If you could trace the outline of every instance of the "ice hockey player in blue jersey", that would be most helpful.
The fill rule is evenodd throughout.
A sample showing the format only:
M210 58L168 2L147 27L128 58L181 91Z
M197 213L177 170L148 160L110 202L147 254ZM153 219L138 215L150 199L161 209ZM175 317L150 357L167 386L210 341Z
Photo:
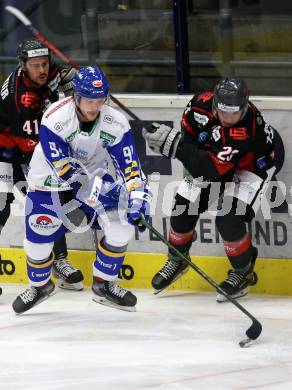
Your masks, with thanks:
M118 285L118 274L123 263L128 243L134 235L134 226L143 231L142 217L148 218L151 198L145 177L140 166L129 123L123 114L106 104L109 96L109 84L101 69L97 67L83 67L73 79L74 96L55 103L44 113L40 129L40 141L33 154L28 175L29 190L26 201L26 237L24 241L24 247L27 257L27 269L30 286L16 298L12 305L15 312L19 314L30 309L53 294L55 287L51 277L52 262L51 255L53 242L67 231L72 231L76 227L70 219L70 209L78 207L85 212L89 226L100 228L104 233L96 249L96 257L93 264L93 300L102 304L129 311L134 311L137 300L135 295ZM109 161L112 161L115 179L109 173Z

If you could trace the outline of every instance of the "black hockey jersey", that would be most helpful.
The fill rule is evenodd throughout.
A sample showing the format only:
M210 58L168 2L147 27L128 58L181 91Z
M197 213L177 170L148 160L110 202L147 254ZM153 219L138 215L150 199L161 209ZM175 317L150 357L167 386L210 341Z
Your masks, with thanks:
M45 109L52 103L58 100L59 96L58 91L58 87L60 80L60 69L54 65L51 65L48 80L46 84L40 88L36 88L31 82L24 71L19 67L13 72L9 76L3 84L1 89L0 104L0 148L10 149L14 151L13 155L16 156L17 153L31 155L35 147L39 140L38 131L42 116Z
M275 140L275 131L272 126L266 123L258 109L249 101L247 112L244 116L235 126L227 127L222 126L213 109L213 93L208 91L195 95L188 104L183 114L182 119L183 142L181 142L176 156L190 172L194 177L198 177L202 176L206 179L219 179L237 170L246 170L260 174L266 169L271 166Z

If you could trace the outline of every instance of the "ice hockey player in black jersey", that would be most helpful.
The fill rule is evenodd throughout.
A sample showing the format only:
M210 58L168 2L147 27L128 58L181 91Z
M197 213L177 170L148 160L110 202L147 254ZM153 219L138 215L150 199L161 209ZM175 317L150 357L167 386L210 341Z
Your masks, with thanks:
M219 82L214 90L196 94L187 105L182 116L181 131L170 128L162 124L154 123L152 132L144 130L144 137L151 149L169 158L176 158L184 164L185 176L176 194L174 206L170 221L169 242L188 257L196 233L195 227L201 213L207 210L212 202L212 188L221 187L220 199L215 222L224 243L224 248L232 268L225 279L220 285L223 290L235 299L248 294L248 286L256 283L257 279L254 269L257 253L245 224L252 220L259 207L259 193L263 193L271 177L282 168L284 160L284 147L279 133L264 120L260 112L250 100L246 83L242 80L229 77ZM170 251L167 262L153 277L152 284L156 292L163 290L188 271L188 264L181 261ZM217 298L218 303L226 299L220 294Z
M17 184L22 192L26 194L26 172L33 152L39 140L38 130L44 110L52 103L57 101L59 97L59 88L66 94L70 94L71 81L75 74L75 69L62 68L55 65L52 59L52 54L44 44L35 39L29 39L20 43L17 52L19 66L8 77L2 85L0 100L0 233L9 218L11 205L14 199L13 188ZM83 277L81 271L73 268L67 259L67 248L65 236L54 243L54 273L59 286L64 288L80 290L84 287L82 283Z

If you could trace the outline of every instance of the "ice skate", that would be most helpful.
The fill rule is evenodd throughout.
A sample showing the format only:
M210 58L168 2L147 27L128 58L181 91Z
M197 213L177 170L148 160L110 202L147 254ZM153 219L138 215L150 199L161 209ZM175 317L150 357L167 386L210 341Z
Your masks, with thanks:
M73 268L67 259L58 259L53 262L53 266L52 270L58 286L63 289L74 290L79 291L83 290L83 276L80 270Z
M136 306L137 300L136 296L129 291L120 287L117 283L117 280L113 281L108 281L100 280L96 278L93 278L92 290L94 294L92 299L96 302L107 306L126 311L136 311Z
M255 248L253 259L251 263L250 269L244 273L238 270L234 269L229 270L226 279L219 286L230 296L235 299L242 297L248 294L249 290L249 286L254 286L257 282L257 275L254 271L255 262L257 257L257 249ZM216 299L219 303L227 301L226 297L219 293Z
M152 280L152 285L155 290L154 294L157 295L171 285L177 280L181 277L189 270L189 266L187 262L179 260L175 260L170 257L160 271L155 274Z
M15 299L12 305L13 309L16 314L21 314L25 312L47 299L54 294L55 285L50 279L44 286L40 287L31 286L28 288Z

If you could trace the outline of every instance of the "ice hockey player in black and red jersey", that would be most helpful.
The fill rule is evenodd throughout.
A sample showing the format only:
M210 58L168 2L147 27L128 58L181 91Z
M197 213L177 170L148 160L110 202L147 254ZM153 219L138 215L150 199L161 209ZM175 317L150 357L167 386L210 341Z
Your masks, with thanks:
M57 101L59 97L59 89L66 94L70 94L71 82L75 74L75 70L71 68L62 68L55 65L52 59L52 54L44 44L35 39L28 39L19 44L17 52L19 66L9 76L2 85L0 100L0 233L10 216L11 205L14 199L13 188L17 183L21 192L26 193L26 172L33 152L39 140L38 130L44 110L52 103ZM83 286L82 282L83 278L81 271L73 268L67 259L67 248L65 235L54 244L54 273L59 286L68 289L82 290Z
M185 176L178 189L170 221L169 242L188 257L196 233L195 227L201 213L207 210L212 202L212 193L220 193L221 207L217 206L216 225L224 243L224 248L232 267L226 278L220 285L223 290L235 299L248 294L248 286L256 283L257 279L254 268L258 250L253 246L250 235L247 231L246 224L254 218L260 203L255 201L265 189L273 174L281 169L284 161L284 148L280 135L273 127L266 123L259 111L249 99L248 89L245 81L235 78L226 78L218 83L213 91L208 91L194 95L183 113L180 131L154 123L152 132L145 130L143 135L151 149L169 158L176 158L184 164ZM180 261L170 250L167 262L153 278L152 283L155 290L159 291L167 287L184 274L189 268L187 263ZM220 302L226 299L219 294L216 301ZM220 191L213 191L219 185Z

